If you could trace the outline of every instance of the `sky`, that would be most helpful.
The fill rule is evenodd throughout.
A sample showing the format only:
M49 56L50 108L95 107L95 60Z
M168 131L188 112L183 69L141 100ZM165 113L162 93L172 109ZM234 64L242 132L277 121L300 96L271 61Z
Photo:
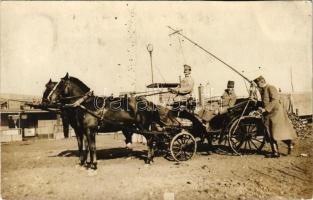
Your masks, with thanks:
M99 95L116 94L127 91L146 91L145 86L151 83L150 57L146 47L149 43L153 45L152 62L155 82L178 82L178 75L183 76L183 63L192 66L192 76L195 80L195 93L199 83L211 89L212 95L222 95L228 80L234 80L237 95L247 95L245 84L242 78L224 65L188 41L175 35L169 36L172 31L166 27L171 26L176 29L182 29L182 33L241 72L251 80L262 74L267 81L286 92L292 92L291 79L294 92L312 91L312 5L310 1L231 2L153 2L117 1L113 2L101 1L83 2L85 1L53 2L28 1L30 2L1 2L1 73L0 92L37 95L42 95L45 83L50 79L57 81L68 72L70 76L78 77Z

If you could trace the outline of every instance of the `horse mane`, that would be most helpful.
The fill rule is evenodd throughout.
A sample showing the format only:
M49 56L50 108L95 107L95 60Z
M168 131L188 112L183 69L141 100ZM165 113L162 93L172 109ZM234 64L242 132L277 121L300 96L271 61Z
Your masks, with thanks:
M74 77L70 77L69 80L73 82L79 86L84 92L86 92L90 91L90 88L80 80L79 79Z

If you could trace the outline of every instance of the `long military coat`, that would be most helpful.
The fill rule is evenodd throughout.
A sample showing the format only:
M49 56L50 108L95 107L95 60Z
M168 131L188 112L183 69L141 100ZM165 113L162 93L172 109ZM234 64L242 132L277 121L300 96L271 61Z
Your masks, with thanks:
M276 140L291 140L295 138L296 136L295 130L294 130L290 120L289 119L286 111L284 110L282 105L279 100L279 94L277 90L274 86L270 85L266 85L263 89L260 89L261 98L264 103L265 109L268 113L268 115L265 120L265 125L270 133L271 133L275 141Z

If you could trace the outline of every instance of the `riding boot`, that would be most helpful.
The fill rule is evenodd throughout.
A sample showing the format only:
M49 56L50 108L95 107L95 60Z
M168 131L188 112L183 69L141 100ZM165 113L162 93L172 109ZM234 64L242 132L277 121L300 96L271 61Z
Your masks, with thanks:
M294 146L294 142L293 144L292 140L283 140L283 141L287 146L287 150L288 148L287 153L289 155L290 155L292 150L293 150Z
M294 145L291 140L290 143L288 145L288 149L287 153L289 156L294 148Z
M276 158L280 157L280 154L278 149L278 145L276 141L275 141L273 145L274 147L273 157Z
M264 156L267 158L276 158L280 157L280 154L278 150L278 146L276 141L271 141L270 144L272 152L272 153Z

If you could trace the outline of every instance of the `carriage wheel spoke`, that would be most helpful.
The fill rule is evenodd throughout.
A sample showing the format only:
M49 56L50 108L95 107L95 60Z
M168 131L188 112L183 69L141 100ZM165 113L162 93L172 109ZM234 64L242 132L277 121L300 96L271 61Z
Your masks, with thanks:
M246 149L247 143L247 141L245 141L244 144L244 149Z
M182 151L179 151L175 156L177 157L181 155L182 153Z
M176 146L171 147L175 150L181 150L181 147L177 146Z
M241 141L240 140L236 140L234 143L236 147L238 143L239 144Z
M252 138L252 140L254 140L260 143L261 143L263 142L255 138Z
M186 142L186 144L190 144L188 142L192 139L189 137L188 138Z
M246 141L248 142L249 149L251 150L252 148L251 147L250 140Z
M238 146L235 147L238 151L241 147L243 143L243 141L240 141Z
M182 142L181 144L180 139L177 139L176 142L180 145L182 145Z
M256 149L258 149L257 145L252 141L254 140L251 140L251 142L253 145L253 147L254 145Z

